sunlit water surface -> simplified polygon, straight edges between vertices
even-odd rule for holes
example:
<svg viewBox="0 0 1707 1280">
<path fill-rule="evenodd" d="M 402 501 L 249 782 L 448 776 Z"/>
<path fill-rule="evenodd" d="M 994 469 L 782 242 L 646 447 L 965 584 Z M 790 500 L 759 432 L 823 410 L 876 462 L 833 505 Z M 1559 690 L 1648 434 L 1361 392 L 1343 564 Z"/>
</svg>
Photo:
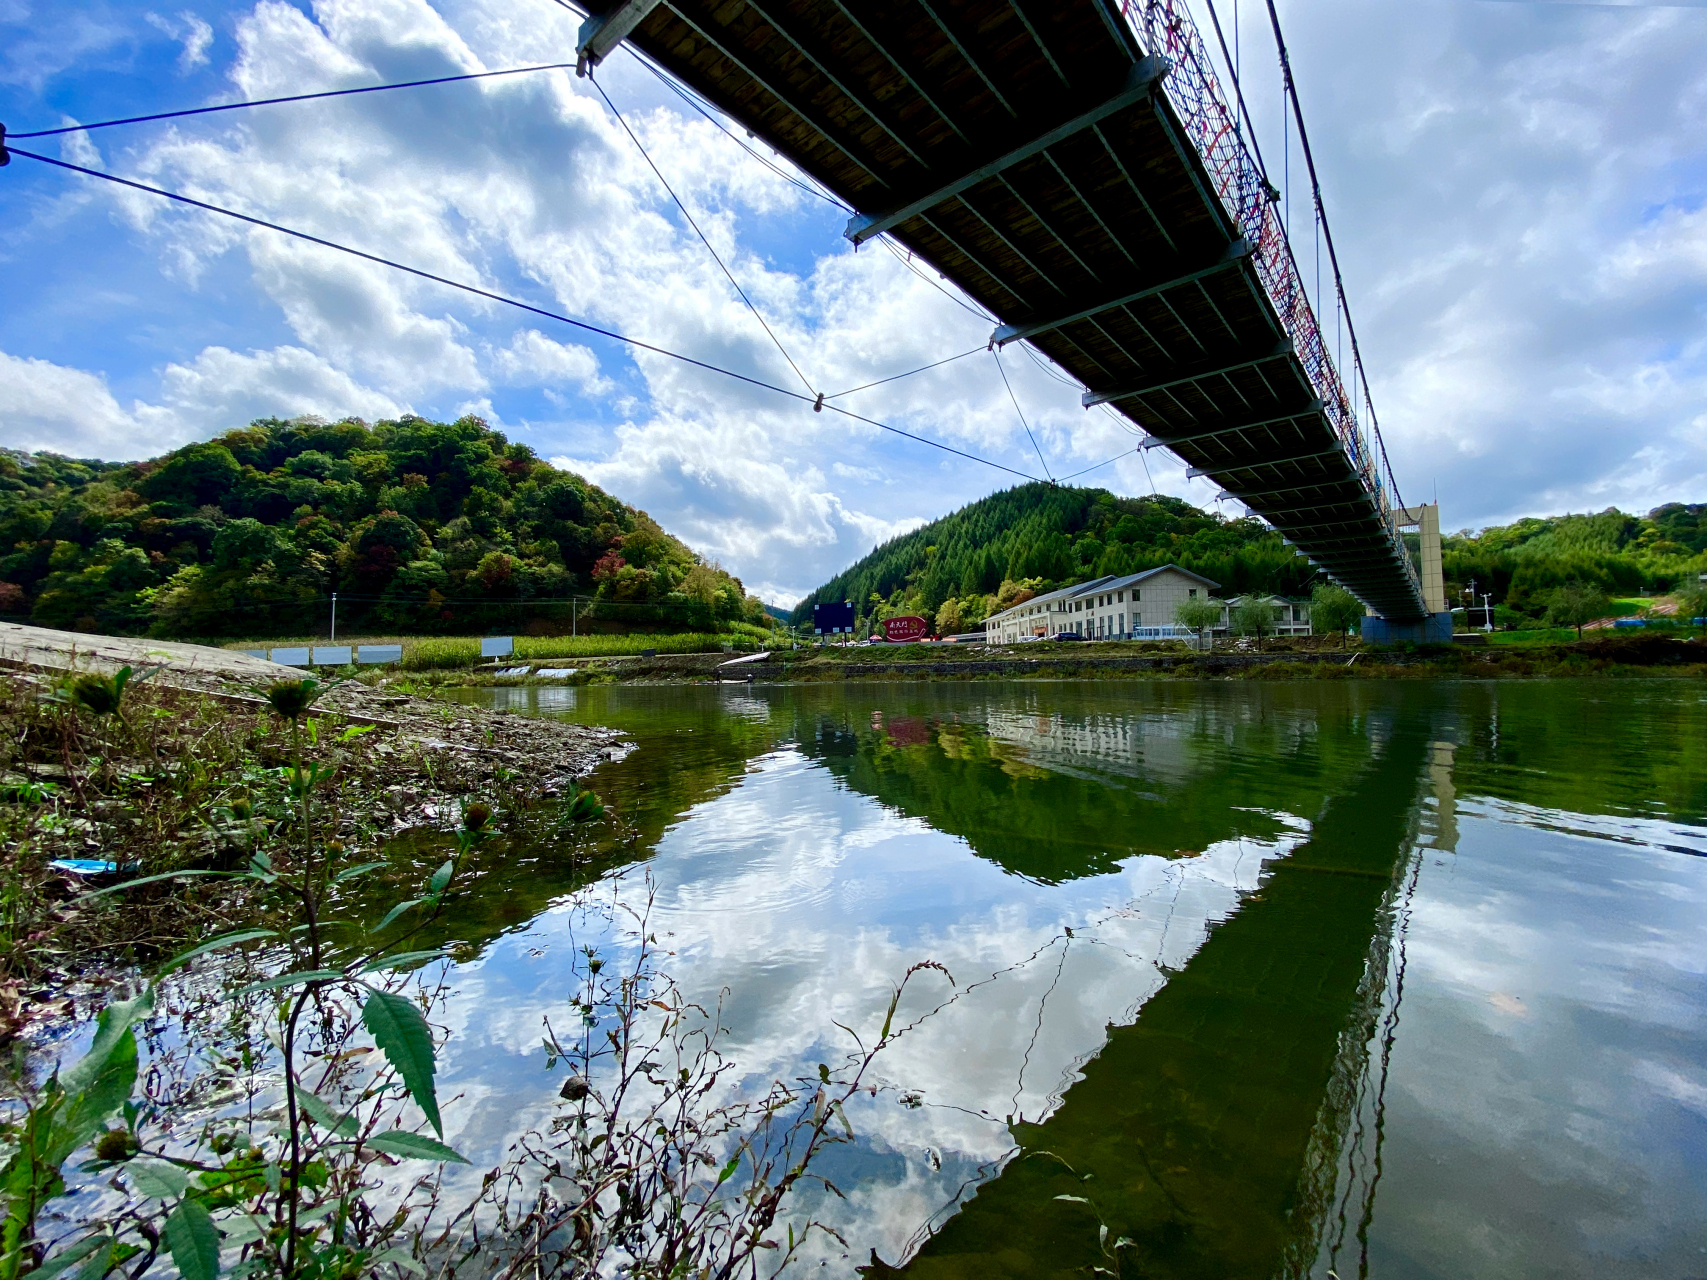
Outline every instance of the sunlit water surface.
<svg viewBox="0 0 1707 1280">
<path fill-rule="evenodd" d="M 637 836 L 603 866 L 602 896 L 639 905 L 652 887 L 651 926 L 675 953 L 667 967 L 692 999 L 723 1005 L 729 1055 L 751 1087 L 811 1074 L 853 1047 L 837 1021 L 870 1035 L 904 969 L 929 958 L 953 973 L 915 978 L 899 1020 L 916 1024 L 879 1062 L 884 1089 L 849 1115 L 858 1136 L 821 1166 L 847 1196 L 806 1205 L 848 1238 L 821 1258 L 835 1274 L 878 1257 L 923 1276 L 1070 1276 L 1101 1263 L 1099 1220 L 1130 1276 L 1707 1276 L 1707 692 L 1692 682 L 1479 684 L 1002 684 L 820 688 L 542 688 L 463 691 L 465 701 L 623 728 L 637 747 L 591 780 Z M 488 1168 L 521 1129 L 549 1121 L 559 1080 L 540 1052 L 542 1019 L 564 1015 L 577 946 L 610 941 L 566 901 L 587 875 L 532 855 L 462 928 L 478 955 L 455 970 L 441 1088 L 455 1144 Z"/>
</svg>

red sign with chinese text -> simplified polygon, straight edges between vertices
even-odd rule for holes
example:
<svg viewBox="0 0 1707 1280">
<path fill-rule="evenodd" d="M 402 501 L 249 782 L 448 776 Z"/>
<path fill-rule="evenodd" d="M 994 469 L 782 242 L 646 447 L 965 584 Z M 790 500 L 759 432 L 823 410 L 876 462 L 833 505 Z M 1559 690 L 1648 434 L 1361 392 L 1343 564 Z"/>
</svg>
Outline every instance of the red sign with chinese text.
<svg viewBox="0 0 1707 1280">
<path fill-rule="evenodd" d="M 882 624 L 885 638 L 892 642 L 903 642 L 920 640 L 927 636 L 930 630 L 929 625 L 924 617 L 910 615 L 885 619 Z"/>
</svg>

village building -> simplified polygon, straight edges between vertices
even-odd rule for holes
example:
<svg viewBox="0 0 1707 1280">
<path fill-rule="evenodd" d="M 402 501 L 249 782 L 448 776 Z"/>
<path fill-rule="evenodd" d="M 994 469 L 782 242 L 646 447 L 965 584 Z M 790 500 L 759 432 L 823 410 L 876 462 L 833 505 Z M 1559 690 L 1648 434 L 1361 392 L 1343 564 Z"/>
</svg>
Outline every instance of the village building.
<svg viewBox="0 0 1707 1280">
<path fill-rule="evenodd" d="M 1083 639 L 1183 639 L 1192 633 L 1175 622 L 1175 613 L 1180 603 L 1188 599 L 1208 599 L 1219 584 L 1172 564 L 1134 574 L 1105 576 L 1032 597 L 989 618 L 985 624 L 985 639 L 991 643 L 1012 643 L 1035 639 L 1051 639 L 1068 633 Z"/>
<path fill-rule="evenodd" d="M 984 623 L 984 638 L 988 643 L 1005 644 L 1070 635 L 1086 640 L 1117 639 L 1187 639 L 1195 633 L 1175 622 L 1177 606 L 1185 600 L 1208 599 L 1221 607 L 1221 618 L 1211 633 L 1220 638 L 1232 634 L 1232 612 L 1249 602 L 1259 602 L 1270 608 L 1274 619 L 1270 634 L 1278 636 L 1306 636 L 1311 634 L 1310 602 L 1277 595 L 1242 595 L 1223 601 L 1213 598 L 1217 583 L 1173 564 L 1135 574 L 1106 576 L 1042 593 L 992 616 Z"/>
</svg>

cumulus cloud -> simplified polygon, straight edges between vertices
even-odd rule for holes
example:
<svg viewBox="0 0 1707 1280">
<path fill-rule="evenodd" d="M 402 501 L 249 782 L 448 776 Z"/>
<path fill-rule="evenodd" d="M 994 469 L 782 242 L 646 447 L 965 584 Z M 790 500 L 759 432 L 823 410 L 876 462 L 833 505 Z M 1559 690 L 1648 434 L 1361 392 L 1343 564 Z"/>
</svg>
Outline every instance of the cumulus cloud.
<svg viewBox="0 0 1707 1280">
<path fill-rule="evenodd" d="M 211 346 L 187 364 L 171 363 L 162 371 L 160 403 L 134 402 L 128 410 L 122 407 L 101 375 L 32 358 L 19 358 L 0 351 L 0 443 L 9 447 L 120 460 L 145 457 L 263 416 L 384 417 L 403 413 L 404 405 L 360 384 L 322 358 L 302 348 L 289 346 L 243 354 Z"/>
<path fill-rule="evenodd" d="M 103 376 L 33 358 L 19 358 L 0 351 L 0 444 L 29 451 L 46 450 L 73 456 L 94 457 L 123 456 L 114 452 L 127 446 L 134 432 L 135 421 L 114 399 Z"/>
<path fill-rule="evenodd" d="M 494 375 L 510 385 L 554 387 L 569 383 L 589 395 L 605 395 L 615 384 L 600 375 L 597 357 L 586 347 L 556 342 L 535 329 L 529 329 L 515 335 L 510 344 L 494 353 L 492 364 Z"/>
</svg>

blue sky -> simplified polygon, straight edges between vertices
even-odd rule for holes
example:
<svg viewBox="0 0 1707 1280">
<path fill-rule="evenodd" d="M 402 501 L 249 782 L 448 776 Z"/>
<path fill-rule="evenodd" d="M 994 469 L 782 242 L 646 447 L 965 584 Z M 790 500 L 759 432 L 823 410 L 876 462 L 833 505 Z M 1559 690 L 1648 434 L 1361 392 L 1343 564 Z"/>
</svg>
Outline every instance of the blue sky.
<svg viewBox="0 0 1707 1280">
<path fill-rule="evenodd" d="M 1707 66 L 1707 8 L 1429 0 L 1314 0 L 1281 6 L 1392 463 L 1408 498 L 1439 495 L 1448 528 L 1529 514 L 1707 499 Z M 472 412 L 640 506 L 774 601 L 788 603 L 885 537 L 1014 481 L 1013 477 L 571 329 L 315 248 L 19 159 L 0 173 L 0 444 L 136 458 L 264 416 Z M 56 138 L 24 146 L 197 196 L 583 318 L 787 386 L 792 374 L 585 80 L 549 72 Z M 0 116 L 14 132 L 218 101 L 570 60 L 577 20 L 548 0 L 354 0 L 120 4 L 0 0 Z M 614 55 L 600 79 L 814 385 L 834 392 L 984 345 L 990 324 L 877 244 L 854 254 L 839 234 L 845 214 L 784 181 L 706 123 L 626 54 Z M 847 398 L 847 406 L 1027 473 L 1040 466 L 989 354 Z M 1020 348 L 1008 348 L 1005 367 L 1053 475 L 1065 475 L 1130 449 L 1131 437 Z M 1277 84 L 1261 5 L 1240 5 L 1245 82 L 1273 169 L 1280 151 Z M 1132 455 L 1083 478 L 1130 495 L 1160 489 L 1207 504 L 1215 490 L 1157 452 L 1145 467 Z"/>
</svg>

